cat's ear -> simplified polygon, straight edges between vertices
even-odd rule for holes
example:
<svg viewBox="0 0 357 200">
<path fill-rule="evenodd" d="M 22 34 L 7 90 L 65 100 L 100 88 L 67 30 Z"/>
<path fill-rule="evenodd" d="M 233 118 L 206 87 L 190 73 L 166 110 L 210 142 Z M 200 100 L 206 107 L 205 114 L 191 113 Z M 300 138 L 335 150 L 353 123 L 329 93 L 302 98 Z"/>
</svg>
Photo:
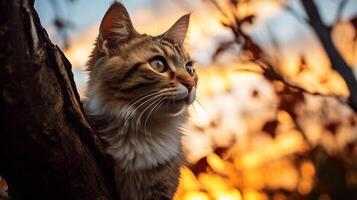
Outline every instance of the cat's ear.
<svg viewBox="0 0 357 200">
<path fill-rule="evenodd" d="M 108 48 L 109 48 L 115 45 L 119 45 L 122 43 L 126 42 L 138 34 L 134 28 L 127 10 L 121 3 L 115 1 L 110 7 L 104 16 L 100 26 L 98 41 L 98 46 L 99 50 L 103 52 L 108 53 Z"/>
<path fill-rule="evenodd" d="M 168 31 L 163 34 L 163 36 L 168 38 L 174 41 L 180 45 L 183 45 L 186 35 L 187 31 L 189 26 L 190 14 L 186 14 L 177 20 L 174 25 L 172 25 Z"/>
</svg>

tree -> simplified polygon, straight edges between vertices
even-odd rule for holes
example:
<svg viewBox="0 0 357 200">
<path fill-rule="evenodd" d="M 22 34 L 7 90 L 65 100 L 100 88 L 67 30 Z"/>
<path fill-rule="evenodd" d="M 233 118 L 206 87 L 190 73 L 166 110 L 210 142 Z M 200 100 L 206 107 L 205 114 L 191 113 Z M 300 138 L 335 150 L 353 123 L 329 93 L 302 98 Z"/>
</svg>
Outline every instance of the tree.
<svg viewBox="0 0 357 200">
<path fill-rule="evenodd" d="M 113 184 L 109 159 L 102 152 L 100 143 L 92 130 L 83 113 L 82 107 L 71 70 L 71 65 L 59 48 L 51 43 L 46 32 L 41 25 L 32 0 L 0 0 L 0 10 L 1 14 L 0 23 L 0 126 L 0 175 L 7 180 L 9 188 L 9 195 L 14 199 L 114 199 Z"/>
</svg>

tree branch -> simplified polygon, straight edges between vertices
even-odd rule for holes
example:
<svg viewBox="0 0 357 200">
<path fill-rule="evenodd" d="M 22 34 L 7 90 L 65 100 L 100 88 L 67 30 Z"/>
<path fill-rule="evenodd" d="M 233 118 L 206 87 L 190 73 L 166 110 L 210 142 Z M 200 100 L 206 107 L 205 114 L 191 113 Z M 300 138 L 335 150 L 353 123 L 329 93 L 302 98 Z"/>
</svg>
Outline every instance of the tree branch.
<svg viewBox="0 0 357 200">
<path fill-rule="evenodd" d="M 322 21 L 317 8 L 313 0 L 302 0 L 302 3 L 308 16 L 310 19 L 312 28 L 318 37 L 327 54 L 333 69 L 335 69 L 342 77 L 345 81 L 349 90 L 350 94 L 348 102 L 351 107 L 357 112 L 357 82 L 352 70 L 345 61 L 341 55 L 336 48 L 332 40 L 330 30 L 326 28 Z"/>
<path fill-rule="evenodd" d="M 283 75 L 282 75 L 276 71 L 273 65 L 269 60 L 265 58 L 267 54 L 263 50 L 250 36 L 246 34 L 241 30 L 236 30 L 241 28 L 236 24 L 240 22 L 240 17 L 235 16 L 236 20 L 224 25 L 231 29 L 233 33 L 235 38 L 234 42 L 240 44 L 242 40 L 243 45 L 242 47 L 243 51 L 249 51 L 252 57 L 249 60 L 249 61 L 257 63 L 263 71 L 263 76 L 270 80 L 280 81 L 284 84 L 289 87 L 297 90 L 304 93 L 317 96 L 332 97 L 336 98 L 340 103 L 345 104 L 347 103 L 354 109 L 350 101 L 346 102 L 346 99 L 342 96 L 324 94 L 317 92 L 312 92 L 293 84 L 289 81 L 285 79 Z M 227 16 L 223 9 L 219 5 L 216 0 L 209 0 L 225 18 Z M 308 18 L 305 23 L 312 23 Z M 277 45 L 276 41 L 272 40 L 273 45 Z M 279 47 L 274 47 L 277 48 Z"/>
</svg>

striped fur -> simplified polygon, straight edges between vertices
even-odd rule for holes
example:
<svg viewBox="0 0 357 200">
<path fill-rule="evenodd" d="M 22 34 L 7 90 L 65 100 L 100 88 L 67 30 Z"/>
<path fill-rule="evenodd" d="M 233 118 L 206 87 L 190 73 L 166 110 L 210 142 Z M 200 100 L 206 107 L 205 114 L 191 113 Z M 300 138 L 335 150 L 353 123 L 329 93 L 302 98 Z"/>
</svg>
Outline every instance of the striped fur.
<svg viewBox="0 0 357 200">
<path fill-rule="evenodd" d="M 121 199 L 135 200 L 146 199 L 172 199 L 178 183 L 179 173 L 179 168 L 184 160 L 181 146 L 182 126 L 187 118 L 187 107 L 194 101 L 197 82 L 197 77 L 194 71 L 189 72 L 187 68 L 192 62 L 182 44 L 187 30 L 189 17 L 188 15 L 182 17 L 165 33 L 159 36 L 151 36 L 137 33 L 132 25 L 128 13 L 122 4 L 114 3 L 109 9 L 103 19 L 97 40 L 88 63 L 89 80 L 85 103 L 85 109 L 94 127 L 105 143 L 107 153 L 112 156 L 116 164 L 116 176 L 118 192 Z M 166 72 L 160 72 L 152 65 L 152 59 L 159 57 L 164 59 L 167 68 Z"/>
</svg>

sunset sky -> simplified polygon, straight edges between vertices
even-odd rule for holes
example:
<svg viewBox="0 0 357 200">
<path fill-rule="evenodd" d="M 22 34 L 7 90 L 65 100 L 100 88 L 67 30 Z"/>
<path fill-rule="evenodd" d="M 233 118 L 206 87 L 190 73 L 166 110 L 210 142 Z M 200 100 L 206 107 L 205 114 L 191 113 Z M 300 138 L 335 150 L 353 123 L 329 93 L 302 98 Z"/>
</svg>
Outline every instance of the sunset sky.
<svg viewBox="0 0 357 200">
<path fill-rule="evenodd" d="M 220 25 L 221 16 L 209 3 L 199 0 L 192 1 L 136 0 L 125 0 L 123 2 L 129 11 L 135 27 L 140 32 L 156 35 L 166 31 L 181 15 L 193 12 L 188 36 L 186 40 L 189 45 L 189 50 L 193 58 L 198 61 L 198 65 L 202 67 L 222 65 L 226 67 L 231 65 L 230 58 L 224 56 L 216 62 L 212 63 L 211 57 L 220 42 L 229 39 L 232 35 Z M 272 36 L 277 40 L 280 46 L 280 50 L 277 56 L 283 66 L 282 70 L 287 74 L 294 75 L 300 55 L 304 55 L 308 64 L 314 73 L 309 73 L 308 77 L 303 77 L 303 82 L 314 90 L 320 86 L 314 82 L 318 76 L 323 76 L 330 67 L 326 56 L 311 29 L 288 12 L 280 7 L 278 1 L 270 0 L 263 1 L 253 1 L 252 5 L 242 12 L 252 12 L 257 14 L 254 27 L 248 30 L 256 41 L 270 52 L 274 53 L 271 44 Z M 52 0 L 52 4 L 48 1 L 36 1 L 36 6 L 42 21 L 54 43 L 61 45 L 61 39 L 52 22 L 55 16 L 53 4 L 57 9 L 57 15 L 70 22 L 69 37 L 70 48 L 65 50 L 65 53 L 73 65 L 76 82 L 79 88 L 84 88 L 86 76 L 83 72 L 87 58 L 92 48 L 93 43 L 97 35 L 100 21 L 112 0 L 101 0 L 93 1 L 77 0 L 72 3 L 68 1 L 60 1 Z M 337 0 L 318 0 L 319 8 L 326 23 L 330 23 L 335 19 Z M 349 1 L 345 7 L 342 17 L 344 19 L 357 14 L 357 1 Z M 298 13 L 303 17 L 304 14 L 300 4 L 295 0 L 291 0 L 289 4 Z M 337 35 L 337 38 L 345 38 L 350 31 L 347 26 L 347 30 L 341 30 L 346 35 Z M 357 65 L 356 55 L 349 64 Z M 299 78 L 293 81 L 302 82 Z M 342 94 L 346 91 L 342 89 Z M 347 54 L 349 49 L 346 49 Z"/>
<path fill-rule="evenodd" d="M 200 0 L 191 1 L 135 0 L 127 0 L 123 2 L 128 9 L 133 21 L 135 27 L 141 32 L 153 34 L 158 34 L 164 31 L 177 19 L 184 14 L 193 12 L 188 40 L 193 56 L 200 64 L 204 65 L 209 64 L 212 53 L 220 41 L 230 37 L 230 34 L 221 27 L 219 20 L 219 14 L 207 3 Z M 52 40 L 57 44 L 62 44 L 59 35 L 56 31 L 52 22 L 55 15 L 53 10 L 55 4 L 60 16 L 71 23 L 71 27 L 69 33 L 71 48 L 69 57 L 75 67 L 83 67 L 85 58 L 88 54 L 92 46 L 91 46 L 97 34 L 99 23 L 106 10 L 110 4 L 111 0 L 101 0 L 94 1 L 76 0 L 74 4 L 67 1 L 61 1 L 51 0 L 54 4 L 48 3 L 51 1 L 36 1 L 36 7 L 40 15 L 42 22 L 45 26 Z M 282 10 L 275 0 L 266 0 L 264 1 L 256 1 L 248 10 L 254 11 L 258 9 L 257 16 L 252 34 L 255 39 L 264 46 L 268 47 L 271 39 L 269 34 L 273 35 L 280 43 L 283 50 L 283 56 L 292 57 L 305 49 L 306 45 L 309 45 L 308 51 L 317 51 L 319 45 L 309 29 L 306 26 L 285 10 Z M 340 2 L 333 0 L 319 0 L 320 10 L 325 22 L 330 23 L 334 20 L 336 12 L 336 2 Z M 344 10 L 342 18 L 345 19 L 357 13 L 357 1 L 349 1 Z M 292 0 L 289 3 L 302 17 L 304 14 L 298 1 Z M 312 63 L 320 59 L 310 59 Z M 321 57 L 319 51 L 316 56 Z M 318 64 L 321 65 L 320 60 Z"/>
</svg>

